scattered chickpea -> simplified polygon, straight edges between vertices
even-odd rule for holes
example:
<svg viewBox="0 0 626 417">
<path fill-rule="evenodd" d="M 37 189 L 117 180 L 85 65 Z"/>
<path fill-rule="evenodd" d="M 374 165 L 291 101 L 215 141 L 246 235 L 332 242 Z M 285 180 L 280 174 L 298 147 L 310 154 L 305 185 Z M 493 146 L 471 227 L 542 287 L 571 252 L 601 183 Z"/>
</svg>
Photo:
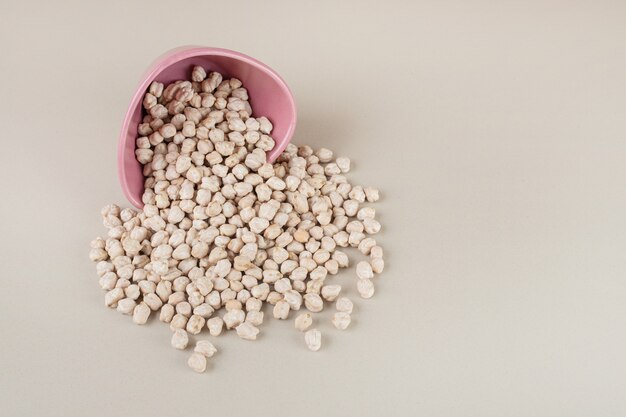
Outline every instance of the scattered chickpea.
<svg viewBox="0 0 626 417">
<path fill-rule="evenodd" d="M 362 298 L 366 299 L 370 298 L 374 295 L 375 289 L 374 290 L 374 285 L 371 279 L 363 279 L 359 278 L 357 281 L 357 289 Z"/>
<path fill-rule="evenodd" d="M 149 317 L 151 311 L 147 304 L 142 302 L 135 306 L 133 313 L 133 323 L 141 325 L 146 323 Z"/>
<path fill-rule="evenodd" d="M 312 324 L 312 315 L 309 313 L 301 313 L 301 314 L 297 316 L 294 323 L 295 323 L 295 328 L 300 331 L 304 331 L 309 328 Z"/>
<path fill-rule="evenodd" d="M 257 336 L 259 332 L 259 329 L 249 322 L 244 322 L 236 327 L 236 331 L 239 337 L 245 340 L 256 340 Z"/>
<path fill-rule="evenodd" d="M 353 302 L 349 299 L 346 297 L 341 297 L 337 299 L 336 303 L 336 307 L 337 311 L 346 313 L 351 314 L 353 310 Z"/>
<path fill-rule="evenodd" d="M 336 312 L 333 316 L 332 321 L 333 325 L 338 329 L 340 330 L 344 330 L 350 325 L 351 321 L 351 317 L 349 313 L 345 312 Z"/>
<path fill-rule="evenodd" d="M 192 353 L 187 362 L 189 367 L 196 372 L 201 373 L 205 372 L 207 365 L 207 360 L 206 356 L 197 352 Z"/>
<path fill-rule="evenodd" d="M 370 263 L 366 261 L 362 261 L 357 264 L 356 269 L 356 273 L 358 278 L 361 279 L 370 279 L 374 277 L 372 267 Z"/>
<path fill-rule="evenodd" d="M 171 343 L 172 347 L 173 347 L 180 350 L 184 350 L 187 346 L 188 345 L 189 339 L 188 335 L 186 331 L 181 329 L 176 329 L 173 334 L 172 336 Z"/>
<path fill-rule="evenodd" d="M 317 351 L 321 348 L 322 336 L 320 331 L 316 329 L 312 329 L 305 332 L 305 342 L 308 348 L 312 351 Z"/>
<path fill-rule="evenodd" d="M 213 317 L 207 321 L 207 326 L 212 337 L 213 336 L 218 336 L 221 334 L 224 324 L 222 318 L 218 317 Z"/>
<path fill-rule="evenodd" d="M 206 340 L 198 340 L 194 349 L 194 352 L 199 353 L 208 358 L 212 357 L 217 351 L 215 347 L 210 341 Z"/>
</svg>

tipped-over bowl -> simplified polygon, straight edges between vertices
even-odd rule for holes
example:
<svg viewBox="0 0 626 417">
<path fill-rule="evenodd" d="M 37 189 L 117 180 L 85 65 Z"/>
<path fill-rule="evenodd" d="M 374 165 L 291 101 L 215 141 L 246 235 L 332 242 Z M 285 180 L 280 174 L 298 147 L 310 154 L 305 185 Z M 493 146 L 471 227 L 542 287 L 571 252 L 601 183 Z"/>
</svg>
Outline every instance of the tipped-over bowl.
<svg viewBox="0 0 626 417">
<path fill-rule="evenodd" d="M 296 109 L 293 97 L 287 85 L 277 73 L 266 65 L 253 58 L 238 52 L 225 49 L 208 47 L 182 47 L 170 51 L 158 58 L 148 69 L 133 96 L 122 125 L 118 147 L 118 174 L 123 191 L 131 204 L 138 208 L 143 207 L 142 196 L 144 189 L 144 180 L 142 166 L 136 159 L 135 154 L 137 134 L 137 128 L 145 113 L 142 105 L 143 97 L 151 83 L 156 80 L 167 85 L 173 81 L 190 79 L 192 68 L 197 65 L 202 66 L 207 72 L 214 71 L 220 72 L 226 78 L 235 77 L 242 81 L 244 87 L 248 90 L 250 103 L 255 117 L 265 116 L 273 123 L 273 130 L 271 134 L 276 146 L 268 153 L 268 159 L 271 163 L 281 154 L 293 136 L 296 123 Z"/>
</svg>

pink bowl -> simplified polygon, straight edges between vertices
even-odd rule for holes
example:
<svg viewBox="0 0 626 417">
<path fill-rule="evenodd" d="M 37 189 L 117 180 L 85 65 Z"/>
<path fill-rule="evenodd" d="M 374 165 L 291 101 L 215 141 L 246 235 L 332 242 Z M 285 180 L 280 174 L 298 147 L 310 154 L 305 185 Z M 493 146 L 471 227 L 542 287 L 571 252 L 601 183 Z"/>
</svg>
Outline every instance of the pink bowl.
<svg viewBox="0 0 626 417">
<path fill-rule="evenodd" d="M 277 73 L 264 64 L 246 55 L 226 49 L 205 47 L 182 47 L 167 52 L 156 60 L 147 71 L 133 96 L 122 125 L 118 147 L 118 174 L 123 191 L 130 203 L 139 208 L 143 207 L 142 196 L 144 189 L 144 179 L 141 164 L 135 159 L 135 151 L 137 135 L 137 127 L 145 113 L 142 106 L 143 97 L 149 86 L 155 80 L 166 84 L 172 81 L 190 79 L 192 67 L 199 64 L 208 71 L 218 71 L 226 77 L 235 77 L 241 80 L 249 92 L 250 102 L 256 116 L 266 116 L 273 124 L 272 136 L 276 144 L 273 150 L 268 153 L 268 158 L 272 163 L 287 146 L 293 135 L 296 124 L 296 109 L 293 97 L 287 85 Z"/>
</svg>

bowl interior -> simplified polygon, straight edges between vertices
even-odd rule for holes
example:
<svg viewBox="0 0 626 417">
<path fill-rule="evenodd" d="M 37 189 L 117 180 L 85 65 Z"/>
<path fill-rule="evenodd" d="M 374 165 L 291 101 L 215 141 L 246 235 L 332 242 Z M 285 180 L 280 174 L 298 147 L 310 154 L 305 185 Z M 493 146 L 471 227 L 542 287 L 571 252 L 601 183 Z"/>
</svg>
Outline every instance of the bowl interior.
<svg viewBox="0 0 626 417">
<path fill-rule="evenodd" d="M 142 198 L 144 182 L 141 164 L 135 159 L 135 146 L 137 135 L 136 129 L 145 114 L 142 105 L 143 95 L 153 80 L 166 84 L 179 80 L 190 79 L 192 68 L 196 65 L 202 66 L 207 72 L 218 71 L 226 78 L 235 77 L 241 80 L 249 93 L 249 101 L 256 117 L 265 116 L 273 123 L 272 135 L 277 145 L 268 154 L 268 159 L 273 162 L 289 143 L 295 129 L 296 113 L 292 95 L 283 80 L 270 68 L 251 58 L 235 52 L 223 50 L 214 51 L 210 48 L 199 48 L 197 52 L 187 51 L 188 56 L 178 59 L 173 55 L 162 59 L 153 66 L 154 70 L 144 79 L 134 97 L 125 120 L 121 137 L 118 159 L 120 181 L 125 194 L 131 203 L 140 209 L 143 205 Z"/>
</svg>

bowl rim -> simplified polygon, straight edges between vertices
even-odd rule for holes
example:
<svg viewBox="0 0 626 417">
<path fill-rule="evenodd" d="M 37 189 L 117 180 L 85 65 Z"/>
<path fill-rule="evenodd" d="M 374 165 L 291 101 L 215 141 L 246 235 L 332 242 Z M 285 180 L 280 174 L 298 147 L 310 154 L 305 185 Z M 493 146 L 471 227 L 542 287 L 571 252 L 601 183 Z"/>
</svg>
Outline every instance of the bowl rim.
<svg viewBox="0 0 626 417">
<path fill-rule="evenodd" d="M 144 204 L 140 198 L 137 202 L 131 192 L 126 177 L 126 167 L 124 161 L 125 151 L 132 114 L 140 103 L 148 87 L 160 72 L 171 65 L 185 59 L 197 56 L 220 56 L 232 58 L 246 63 L 259 69 L 271 76 L 286 94 L 293 117 L 286 131 L 284 145 L 274 157 L 275 158 L 283 151 L 290 141 L 294 133 L 297 119 L 297 111 L 293 95 L 287 84 L 278 73 L 265 64 L 245 54 L 232 50 L 222 48 L 190 45 L 173 48 L 165 52 L 155 59 L 142 75 L 141 80 L 132 97 L 124 117 L 118 140 L 117 160 L 118 164 L 118 177 L 124 194 L 130 203 L 137 208 L 142 208 Z"/>
</svg>

